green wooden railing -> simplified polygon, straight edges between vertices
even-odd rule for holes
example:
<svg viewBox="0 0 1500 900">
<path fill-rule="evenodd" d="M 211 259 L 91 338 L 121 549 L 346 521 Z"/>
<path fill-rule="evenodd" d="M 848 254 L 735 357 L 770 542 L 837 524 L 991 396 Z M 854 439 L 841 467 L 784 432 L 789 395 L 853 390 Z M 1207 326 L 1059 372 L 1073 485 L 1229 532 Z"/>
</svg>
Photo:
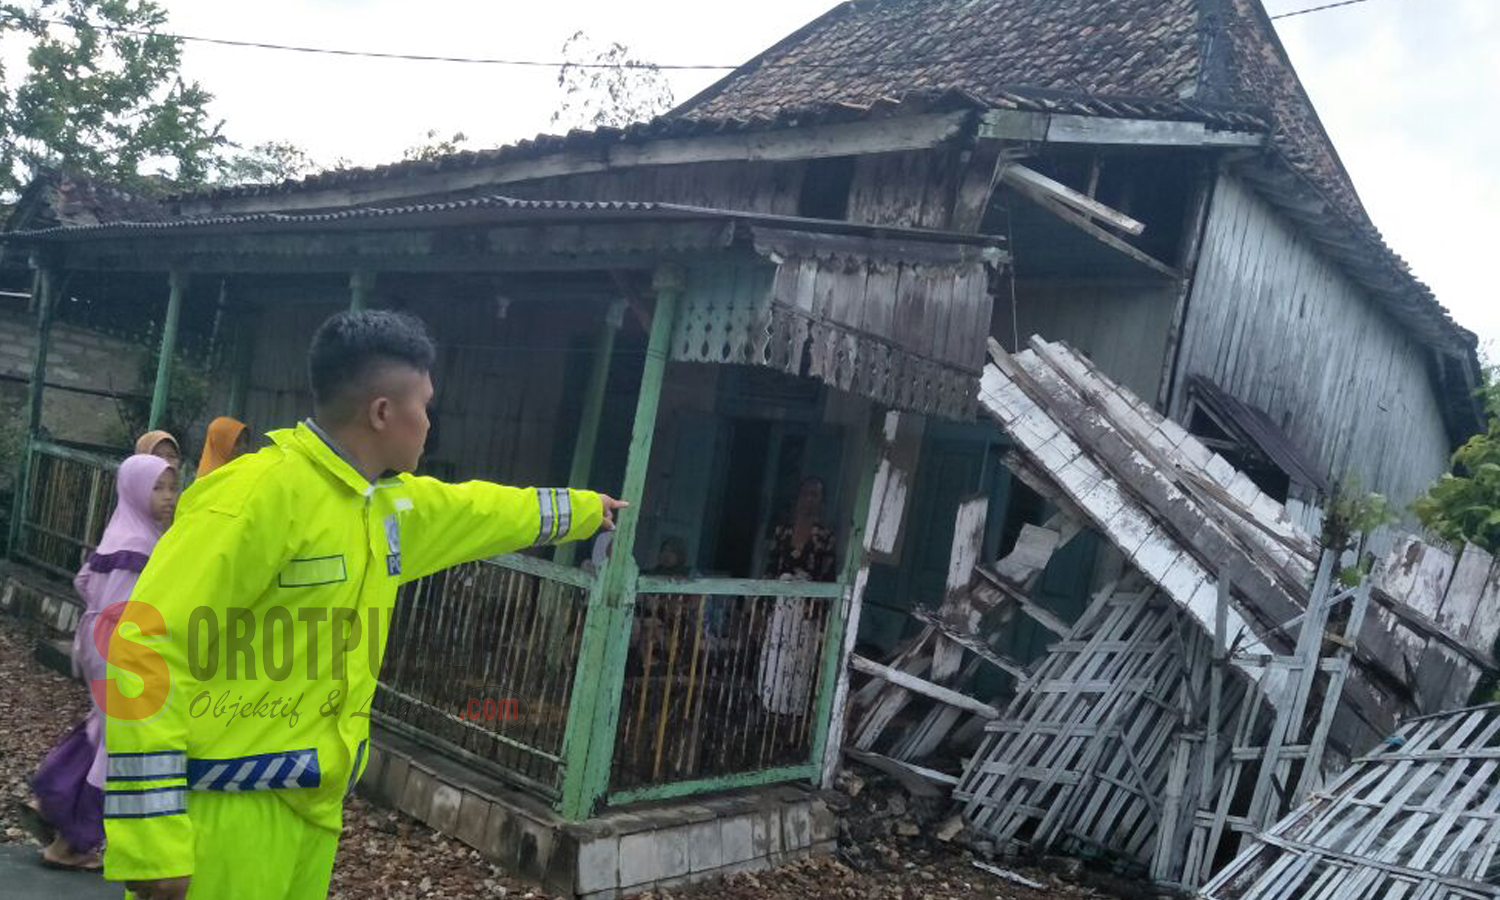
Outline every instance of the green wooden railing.
<svg viewBox="0 0 1500 900">
<path fill-rule="evenodd" d="M 515 555 L 455 567 L 408 586 L 397 605 L 373 709 L 380 723 L 550 800 L 558 799 L 563 771 L 562 752 L 584 626 L 589 613 L 592 579 L 583 572 L 533 558 Z"/>
<path fill-rule="evenodd" d="M 725 579 L 668 579 L 627 573 L 622 589 L 611 593 L 608 579 L 534 557 L 514 555 L 456 567 L 408 586 L 398 604 L 372 713 L 381 724 L 541 797 L 571 818 L 585 818 L 604 804 L 617 805 L 761 784 L 816 779 L 820 774 L 841 641 L 846 588 L 841 584 Z M 30 446 L 24 488 L 18 495 L 14 557 L 54 574 L 70 578 L 96 545 L 112 510 L 117 459 L 36 440 Z"/>
<path fill-rule="evenodd" d="M 570 735 L 591 745 L 613 741 L 606 781 L 587 784 L 587 809 L 776 782 L 813 779 L 820 773 L 821 735 L 827 726 L 829 674 L 837 663 L 842 585 L 776 581 L 639 578 L 628 607 L 630 627 L 609 635 L 626 667 L 618 695 L 601 697 L 585 689 L 609 680 L 583 664 L 582 647 L 589 622 L 612 615 L 599 580 L 583 572 L 531 557 L 513 555 L 450 569 L 408 587 L 397 608 L 373 710 L 378 722 L 562 807 Z M 577 697 L 614 706 L 618 716 L 612 738 L 585 729 L 595 710 Z"/>
<path fill-rule="evenodd" d="M 22 481 L 13 508 L 12 556 L 54 575 L 71 580 L 98 543 L 114 506 L 118 459 L 34 439 L 29 443 Z"/>
<path fill-rule="evenodd" d="M 623 685 L 609 787 L 609 803 L 617 804 L 781 781 L 812 779 L 819 774 L 818 737 L 828 723 L 823 671 L 837 663 L 841 585 L 789 581 L 683 580 L 644 577 L 638 582 Z"/>
</svg>

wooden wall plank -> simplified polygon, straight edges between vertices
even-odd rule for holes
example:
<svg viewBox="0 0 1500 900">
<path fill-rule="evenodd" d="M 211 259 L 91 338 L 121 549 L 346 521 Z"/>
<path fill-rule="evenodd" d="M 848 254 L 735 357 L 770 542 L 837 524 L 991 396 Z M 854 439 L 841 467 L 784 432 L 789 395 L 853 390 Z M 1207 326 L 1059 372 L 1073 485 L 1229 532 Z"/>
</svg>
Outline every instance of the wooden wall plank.
<svg viewBox="0 0 1500 900">
<path fill-rule="evenodd" d="M 1446 469 L 1450 442 L 1440 411 L 1440 398 L 1429 373 L 1428 350 L 1353 283 L 1302 233 L 1234 176 L 1223 176 L 1216 188 L 1186 319 L 1173 405 L 1175 417 L 1185 413 L 1185 379 L 1194 374 L 1207 375 L 1240 399 L 1262 408 L 1331 476 L 1357 475 L 1363 489 L 1384 493 L 1402 510 Z"/>
</svg>

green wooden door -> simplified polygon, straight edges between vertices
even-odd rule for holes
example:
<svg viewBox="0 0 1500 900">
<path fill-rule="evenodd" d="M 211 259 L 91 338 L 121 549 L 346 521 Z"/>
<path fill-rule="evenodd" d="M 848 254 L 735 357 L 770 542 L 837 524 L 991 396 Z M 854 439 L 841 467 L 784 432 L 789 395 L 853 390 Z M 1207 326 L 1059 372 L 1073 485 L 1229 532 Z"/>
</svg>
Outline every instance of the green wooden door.
<svg viewBox="0 0 1500 900">
<path fill-rule="evenodd" d="M 663 470 L 655 485 L 659 495 L 644 498 L 650 515 L 642 517 L 635 556 L 643 571 L 650 571 L 656 564 L 661 541 L 669 537 L 675 538 L 683 544 L 687 565 L 695 567 L 700 559 L 700 547 L 705 539 L 705 521 L 712 504 L 718 498 L 715 489 L 716 466 L 722 455 L 718 451 L 722 420 L 710 413 L 680 411 L 671 418 L 669 446 L 663 454 Z"/>
<path fill-rule="evenodd" d="M 997 462 L 1004 440 L 998 430 L 984 425 L 964 426 L 930 424 L 920 458 L 914 488 L 908 500 L 902 557 L 897 565 L 872 564 L 861 621 L 860 640 L 883 655 L 891 652 L 916 621 L 905 612 L 917 606 L 936 607 L 943 601 L 954 533 L 954 520 L 960 503 L 985 493 L 991 498 L 984 557 L 993 556 L 1008 497 L 1009 475 Z"/>
</svg>

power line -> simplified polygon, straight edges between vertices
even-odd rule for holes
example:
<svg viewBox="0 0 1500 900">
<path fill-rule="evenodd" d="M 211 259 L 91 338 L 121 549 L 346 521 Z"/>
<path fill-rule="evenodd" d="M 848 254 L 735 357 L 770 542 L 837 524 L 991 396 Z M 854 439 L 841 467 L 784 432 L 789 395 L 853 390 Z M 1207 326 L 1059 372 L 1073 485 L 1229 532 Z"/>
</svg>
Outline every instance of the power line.
<svg viewBox="0 0 1500 900">
<path fill-rule="evenodd" d="M 1303 9 L 1296 10 L 1269 17 L 1273 20 L 1288 18 L 1344 7 L 1360 4 L 1369 0 L 1339 0 L 1341 1 Z"/>
<path fill-rule="evenodd" d="M 18 21 L 64 26 L 77 30 L 90 29 L 102 32 L 143 37 L 160 37 L 180 41 L 225 46 L 351 57 L 545 68 L 622 69 L 662 70 L 734 70 L 738 65 L 682 64 L 656 64 L 640 62 L 593 63 L 401 53 L 296 45 L 191 35 L 103 24 L 73 19 L 34 17 L 12 14 L 6 17 Z"/>
<path fill-rule="evenodd" d="M 183 42 L 343 57 L 538 68 L 619 69 L 650 71 L 731 71 L 741 67 L 737 64 L 661 64 L 636 61 L 614 62 L 579 62 L 564 60 L 542 60 L 404 53 L 302 45 L 212 37 L 102 24 L 74 18 L 49 18 L 10 13 L 0 16 L 15 21 L 49 24 L 80 30 L 89 29 L 105 33 L 129 35 L 139 37 L 159 37 Z M 990 54 L 972 54 L 964 56 L 917 58 L 895 61 L 866 61 L 849 63 L 805 61 L 782 61 L 763 64 L 762 68 L 793 68 L 870 70 L 896 68 L 917 68 L 930 65 L 970 62 L 989 59 Z M 1369 0 L 1341 0 L 1337 2 L 1275 15 L 1269 18 L 1276 20 L 1364 3 Z"/>
</svg>

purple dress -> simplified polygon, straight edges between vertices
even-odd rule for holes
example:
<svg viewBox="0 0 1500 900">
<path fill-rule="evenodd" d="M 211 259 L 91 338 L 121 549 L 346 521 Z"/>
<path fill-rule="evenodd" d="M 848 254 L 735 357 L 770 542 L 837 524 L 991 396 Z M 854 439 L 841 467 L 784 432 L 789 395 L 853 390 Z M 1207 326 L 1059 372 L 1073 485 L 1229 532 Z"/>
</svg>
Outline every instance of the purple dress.
<svg viewBox="0 0 1500 900">
<path fill-rule="evenodd" d="M 72 643 L 73 673 L 87 682 L 96 700 L 85 720 L 79 723 L 50 751 L 31 781 L 41 815 L 77 852 L 85 852 L 103 845 L 103 790 L 107 760 L 104 738 L 105 718 L 99 706 L 95 686 L 109 676 L 99 645 L 105 646 L 162 530 L 151 514 L 151 500 L 156 481 L 169 464 L 156 456 L 136 455 L 124 461 L 119 470 L 116 507 L 99 545 L 75 578 L 74 585 L 86 605 Z"/>
</svg>

